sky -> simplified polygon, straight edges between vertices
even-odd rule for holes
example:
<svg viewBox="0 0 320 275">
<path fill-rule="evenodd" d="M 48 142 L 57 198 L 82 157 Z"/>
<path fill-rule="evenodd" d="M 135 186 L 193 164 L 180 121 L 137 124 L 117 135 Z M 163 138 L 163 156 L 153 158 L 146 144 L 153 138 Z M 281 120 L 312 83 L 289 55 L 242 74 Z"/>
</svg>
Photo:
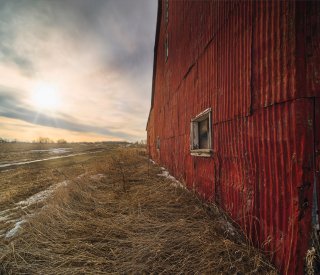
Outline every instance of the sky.
<svg viewBox="0 0 320 275">
<path fill-rule="evenodd" d="M 150 104 L 152 81 L 153 53 L 155 36 L 157 0 L 0 0 L 0 137 L 8 139 L 17 139 L 23 141 L 31 141 L 43 135 L 54 140 L 63 138 L 70 142 L 118 140 L 136 141 L 147 138 L 145 130 Z"/>
</svg>

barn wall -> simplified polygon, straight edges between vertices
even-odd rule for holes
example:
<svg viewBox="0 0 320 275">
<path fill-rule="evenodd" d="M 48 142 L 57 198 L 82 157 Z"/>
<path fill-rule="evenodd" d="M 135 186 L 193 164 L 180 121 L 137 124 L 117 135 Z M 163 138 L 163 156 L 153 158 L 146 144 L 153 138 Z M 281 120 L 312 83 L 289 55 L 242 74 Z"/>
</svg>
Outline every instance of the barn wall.
<svg viewBox="0 0 320 275">
<path fill-rule="evenodd" d="M 319 195 L 320 191 L 320 126 L 319 128 L 320 122 L 320 98 L 316 98 L 315 103 L 315 119 L 314 123 L 315 129 L 315 176 L 317 192 Z M 318 194 L 318 206 L 320 206 L 320 197 Z M 320 221 L 320 210 L 318 213 L 318 218 Z"/>
<path fill-rule="evenodd" d="M 319 140 L 319 117 L 314 121 L 316 110 L 319 114 L 319 84 L 319 14 L 320 4 L 311 2 L 276 1 L 169 1 L 169 20 L 167 25 L 164 19 L 164 2 L 158 6 L 163 10 L 158 20 L 159 34 L 156 44 L 153 103 L 147 128 L 149 153 L 152 159 L 169 169 L 172 174 L 205 199 L 217 203 L 231 215 L 242 227 L 255 244 L 266 251 L 272 251 L 272 260 L 284 274 L 302 274 L 304 259 L 310 235 L 312 196 L 314 177 L 314 140 Z M 213 154 L 211 158 L 196 157 L 190 156 L 190 120 L 207 107 L 212 107 L 212 128 Z M 169 42 L 169 56 L 166 62 L 164 45 L 167 38 Z M 160 137 L 160 150 L 156 150 L 156 140 Z M 319 166 L 319 154 L 316 161 Z"/>
</svg>

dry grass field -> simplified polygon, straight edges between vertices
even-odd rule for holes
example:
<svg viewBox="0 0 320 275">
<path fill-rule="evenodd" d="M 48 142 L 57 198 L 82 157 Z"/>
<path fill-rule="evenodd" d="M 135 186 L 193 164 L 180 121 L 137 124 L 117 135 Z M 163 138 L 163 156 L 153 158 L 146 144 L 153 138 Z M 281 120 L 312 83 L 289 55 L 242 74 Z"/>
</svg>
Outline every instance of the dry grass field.
<svg viewBox="0 0 320 275">
<path fill-rule="evenodd" d="M 116 144 L 101 143 L 95 144 L 65 144 L 61 145 L 53 144 L 36 144 L 20 143 L 12 144 L 8 143 L 6 144 L 0 144 L 0 181 L 1 185 L 0 194 L 0 211 L 6 209 L 11 204 L 27 197 L 53 184 L 63 180 L 73 178 L 94 168 L 99 161 L 111 150 L 119 146 Z"/>
<path fill-rule="evenodd" d="M 230 220 L 216 206 L 208 206 L 197 198 L 193 193 L 186 190 L 171 178 L 159 176 L 164 170 L 150 162 L 141 148 L 125 148 L 117 149 L 113 148 L 97 153 L 47 161 L 45 165 L 38 167 L 39 163 L 34 163 L 3 174 L 10 173 L 8 178 L 16 188 L 6 187 L 7 191 L 1 190 L 1 209 L 4 217 L 3 211 L 17 207 L 17 202 L 23 200 L 25 208 L 20 207 L 16 215 L 20 215 L 19 224 L 14 233 L 0 237 L 0 274 L 165 274 L 278 274 L 274 268 L 260 252 L 250 246 L 248 241 L 231 224 Z M 31 195 L 49 188 L 51 194 L 41 201 Z M 60 182 L 65 184 L 54 185 Z"/>
</svg>

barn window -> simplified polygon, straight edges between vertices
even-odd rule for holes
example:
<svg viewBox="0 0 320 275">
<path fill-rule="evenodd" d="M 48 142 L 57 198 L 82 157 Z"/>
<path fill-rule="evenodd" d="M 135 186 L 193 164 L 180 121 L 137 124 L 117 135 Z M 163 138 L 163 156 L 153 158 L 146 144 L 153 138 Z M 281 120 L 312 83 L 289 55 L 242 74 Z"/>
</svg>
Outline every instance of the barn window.
<svg viewBox="0 0 320 275">
<path fill-rule="evenodd" d="M 168 58 L 169 48 L 168 36 L 168 34 L 166 37 L 165 44 L 165 60 L 166 62 Z"/>
<path fill-rule="evenodd" d="M 199 156 L 210 157 L 212 153 L 212 137 L 211 124 L 211 108 L 208 108 L 191 120 L 190 137 L 190 147 L 191 155 L 195 156 Z"/>
</svg>

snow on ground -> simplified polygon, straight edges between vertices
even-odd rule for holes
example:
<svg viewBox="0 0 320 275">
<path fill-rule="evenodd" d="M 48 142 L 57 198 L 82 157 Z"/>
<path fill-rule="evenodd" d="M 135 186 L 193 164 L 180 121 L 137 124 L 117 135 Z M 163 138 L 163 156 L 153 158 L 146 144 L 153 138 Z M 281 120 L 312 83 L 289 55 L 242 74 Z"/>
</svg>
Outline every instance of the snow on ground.
<svg viewBox="0 0 320 275">
<path fill-rule="evenodd" d="M 230 222 L 226 221 L 226 232 L 232 235 L 233 236 L 235 236 L 237 232 L 235 228 Z"/>
<path fill-rule="evenodd" d="M 38 193 L 37 193 L 30 197 L 25 200 L 19 202 L 15 205 L 24 206 L 29 206 L 38 203 L 42 202 L 49 198 L 56 189 L 62 186 L 67 186 L 70 181 L 66 180 L 64 181 L 54 185 L 52 185 L 47 189 Z"/>
<path fill-rule="evenodd" d="M 56 156 L 43 159 L 34 160 L 19 162 L 8 163 L 6 164 L 0 165 L 0 168 L 15 166 L 18 166 L 33 163 L 45 161 L 54 159 L 58 159 L 63 158 L 75 156 L 86 154 L 87 153 L 79 153 L 77 154 L 73 154 L 65 156 Z"/>
<path fill-rule="evenodd" d="M 103 152 L 103 150 L 99 150 L 101 151 L 86 152 L 73 154 L 59 156 L 55 156 L 47 158 L 34 160 L 18 162 L 8 163 L 0 165 L 0 168 L 2 168 L 14 166 L 18 166 L 32 163 L 41 162 L 49 160 L 64 158 L 77 156 L 82 155 L 93 154 Z"/>
<path fill-rule="evenodd" d="M 21 227 L 21 225 L 25 223 L 27 221 L 25 220 L 21 220 L 17 222 L 16 221 L 14 228 L 13 228 L 10 230 L 5 234 L 5 238 L 10 238 L 15 236 L 18 232 Z"/>
<path fill-rule="evenodd" d="M 151 159 L 149 159 L 150 162 L 155 165 L 157 163 Z"/>
<path fill-rule="evenodd" d="M 48 152 L 52 154 L 62 154 L 70 152 L 73 149 L 71 148 L 53 148 L 51 149 L 47 149 L 39 150 L 41 149 L 36 150 L 32 150 L 29 152 Z"/>
<path fill-rule="evenodd" d="M 66 186 L 70 181 L 66 180 L 53 185 L 52 185 L 47 189 L 33 195 L 26 199 L 15 204 L 16 206 L 12 208 L 2 211 L 0 211 L 0 221 L 8 224 L 12 223 L 14 224 L 13 228 L 8 231 L 4 234 L 1 234 L 0 237 L 4 236 L 6 238 L 10 238 L 15 236 L 19 231 L 22 225 L 27 222 L 28 218 L 33 215 L 33 212 L 23 217 L 18 217 L 20 212 L 28 207 L 37 203 L 43 202 L 49 198 L 55 191 L 57 189 L 62 186 Z M 21 213 L 26 212 L 25 210 Z"/>
<path fill-rule="evenodd" d="M 179 188 L 177 187 L 182 188 L 187 190 L 186 186 L 184 185 L 169 173 L 164 167 L 160 167 L 161 171 L 162 172 L 156 175 L 160 177 L 164 177 L 167 179 L 171 180 L 173 182 L 171 183 L 174 187 Z M 222 223 L 222 225 L 226 233 L 230 234 L 230 235 L 234 236 L 237 234 L 237 230 L 235 228 L 229 221 L 225 220 L 223 225 Z M 155 163 L 155 162 L 151 160 L 150 160 L 154 165 Z"/>
<path fill-rule="evenodd" d="M 0 237 L 11 238 L 17 235 L 23 224 L 27 222 L 29 218 L 35 214 L 33 209 L 30 213 L 22 217 L 20 213 L 26 213 L 25 209 L 38 203 L 42 203 L 49 199 L 52 195 L 59 187 L 66 186 L 70 183 L 70 180 L 66 180 L 53 185 L 48 188 L 31 196 L 30 197 L 15 204 L 15 207 L 1 211 L 0 212 L 0 222 L 3 222 L 7 224 L 14 224 L 9 231 L 1 230 L 0 233 Z M 93 180 L 100 180 L 106 176 L 102 174 L 96 174 L 89 177 Z M 86 174 L 82 174 L 77 177 L 77 179 L 81 179 Z"/>
<path fill-rule="evenodd" d="M 172 184 L 175 187 L 179 187 L 185 189 L 187 188 L 179 181 L 174 177 L 171 175 L 170 174 L 164 167 L 162 167 L 160 168 L 162 172 L 161 174 L 157 174 L 157 176 L 162 177 L 164 177 L 172 181 L 171 185 Z"/>
<path fill-rule="evenodd" d="M 93 175 L 89 177 L 94 180 L 99 180 L 106 177 L 104 174 L 96 174 L 98 175 Z"/>
</svg>

